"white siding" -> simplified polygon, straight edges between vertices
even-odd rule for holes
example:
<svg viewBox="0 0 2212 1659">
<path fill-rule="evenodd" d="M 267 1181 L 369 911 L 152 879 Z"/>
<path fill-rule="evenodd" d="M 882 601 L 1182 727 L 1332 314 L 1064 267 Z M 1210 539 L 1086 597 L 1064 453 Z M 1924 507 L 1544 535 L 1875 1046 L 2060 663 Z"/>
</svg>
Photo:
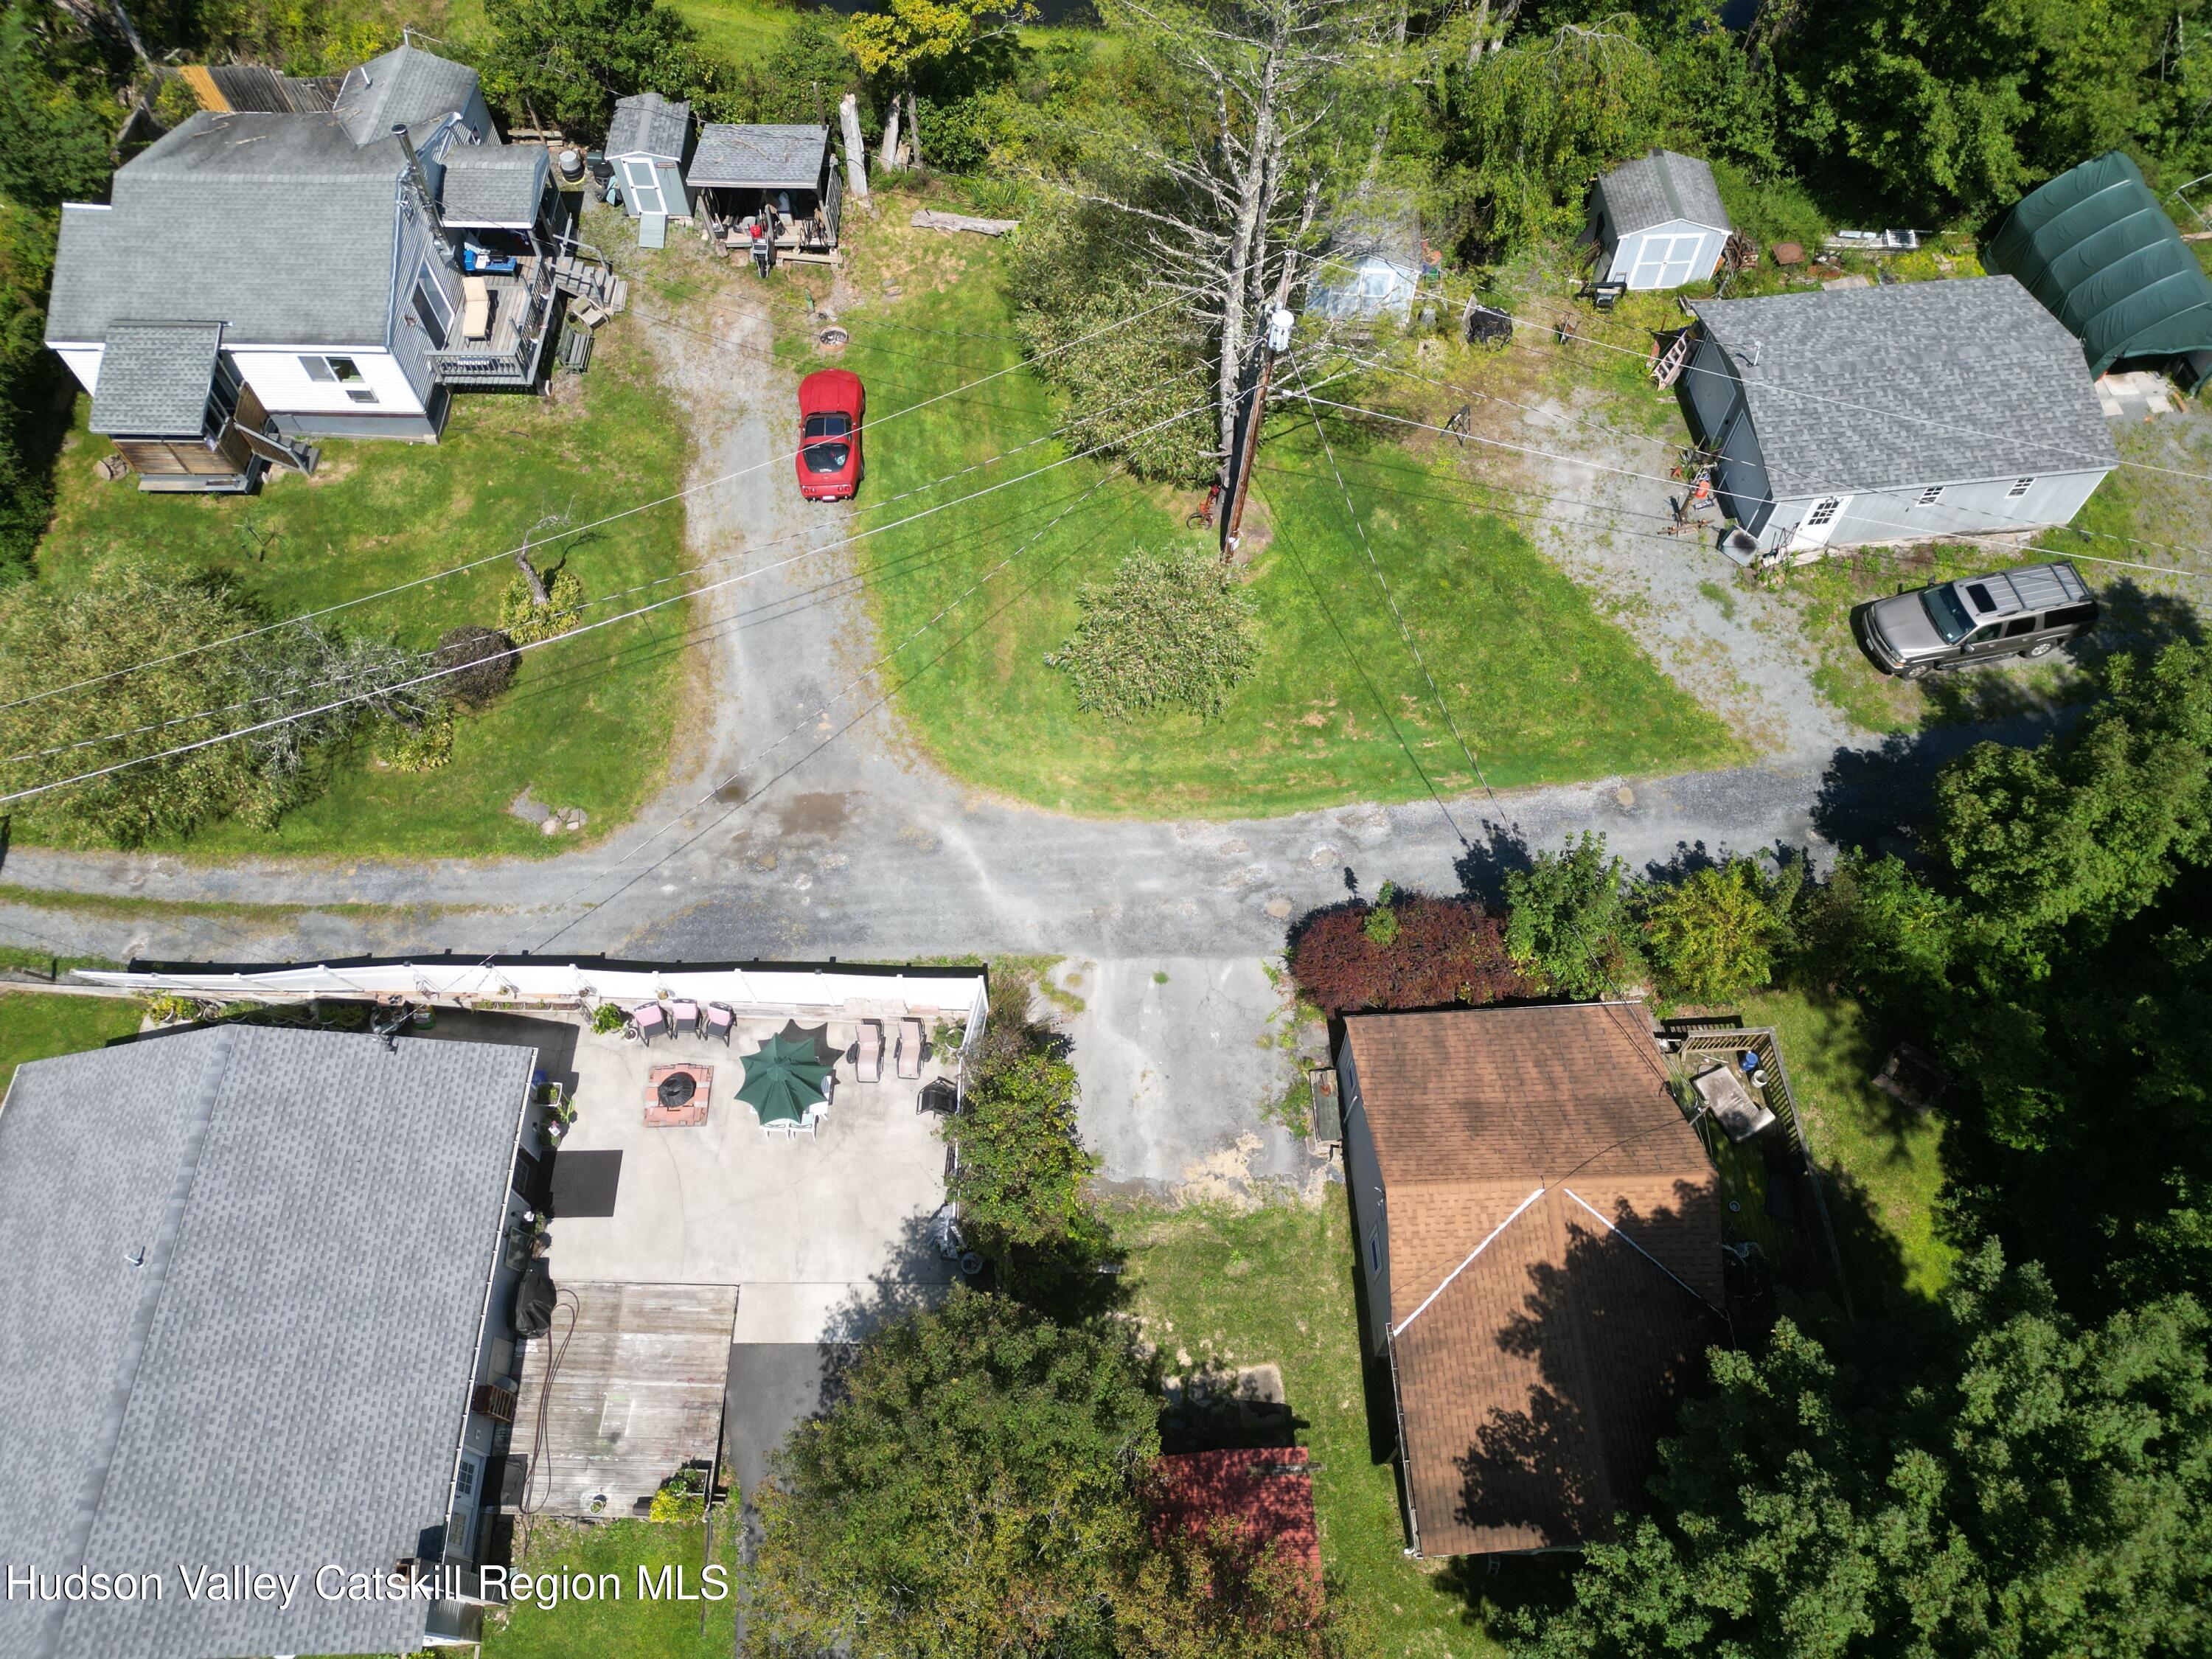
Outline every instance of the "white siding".
<svg viewBox="0 0 2212 1659">
<path fill-rule="evenodd" d="M 320 414 L 371 416 L 422 414 L 426 399 L 410 382 L 405 368 L 387 351 L 359 348 L 278 349 L 255 347 L 229 353 L 242 377 L 272 414 Z M 376 401 L 369 404 L 351 399 L 343 386 L 311 379 L 301 360 L 305 355 L 351 357 Z"/>
<path fill-rule="evenodd" d="M 2011 495 L 2016 478 L 1944 483 L 1939 500 L 1924 503 L 1921 498 L 1933 484 L 1850 495 L 1824 549 L 1798 556 L 1801 561 L 1840 547 L 2033 530 L 2066 524 L 2079 512 L 2108 471 L 2100 469 L 2036 477 L 2021 496 Z M 1784 546 L 1814 501 L 1808 499 L 1778 503 L 1771 520 L 1759 531 L 1763 548 Z"/>
<path fill-rule="evenodd" d="M 100 365 L 104 353 L 103 345 L 64 346 L 53 348 L 88 393 L 96 392 Z"/>
<path fill-rule="evenodd" d="M 1725 230 L 1680 220 L 1645 228 L 1621 238 L 1612 246 L 1607 280 L 1626 282 L 1632 289 L 1642 291 L 1675 287 L 1711 278 L 1727 240 Z M 1663 262 L 1663 270 L 1651 268 Z"/>
</svg>

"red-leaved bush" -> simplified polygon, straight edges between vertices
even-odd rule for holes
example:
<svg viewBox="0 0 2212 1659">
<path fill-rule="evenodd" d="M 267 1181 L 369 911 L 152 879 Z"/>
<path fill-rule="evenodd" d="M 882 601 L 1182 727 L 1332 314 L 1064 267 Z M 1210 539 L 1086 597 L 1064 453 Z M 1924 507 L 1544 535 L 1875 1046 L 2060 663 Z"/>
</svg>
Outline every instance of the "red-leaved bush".
<svg viewBox="0 0 2212 1659">
<path fill-rule="evenodd" d="M 1310 915 L 1293 931 L 1289 957 L 1291 975 L 1302 995 L 1329 1015 L 1368 1009 L 1401 1010 L 1459 1004 L 1480 1005 L 1539 994 L 1506 956 L 1502 922 L 1470 901 L 1401 893 L 1388 908 L 1396 919 L 1395 933 L 1387 923 L 1376 924 L 1377 906 L 1352 902 Z"/>
</svg>

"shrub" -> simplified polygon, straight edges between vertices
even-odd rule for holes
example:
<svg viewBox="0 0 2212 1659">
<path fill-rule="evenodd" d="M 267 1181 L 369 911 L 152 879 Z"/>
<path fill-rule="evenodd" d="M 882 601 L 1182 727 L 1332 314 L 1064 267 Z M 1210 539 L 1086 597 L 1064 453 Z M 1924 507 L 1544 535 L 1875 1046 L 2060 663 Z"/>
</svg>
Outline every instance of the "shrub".
<svg viewBox="0 0 2212 1659">
<path fill-rule="evenodd" d="M 1644 924 L 1644 946 L 1658 988 L 1671 998 L 1700 1003 L 1723 1002 L 1771 982 L 1777 951 L 1788 936 L 1784 884 L 1770 881 L 1753 860 L 1739 859 L 1693 872 L 1685 882 L 1660 892 L 1649 904 Z"/>
<path fill-rule="evenodd" d="M 451 706 L 441 704 L 412 724 L 396 718 L 386 720 L 378 730 L 374 747 L 375 756 L 387 766 L 404 772 L 421 773 L 436 769 L 450 762 L 454 744 L 455 718 Z"/>
<path fill-rule="evenodd" d="M 623 1008 L 611 1002 L 603 1002 L 592 1012 L 592 1028 L 594 1032 L 604 1035 L 618 1031 L 623 1029 L 629 1017 Z"/>
<path fill-rule="evenodd" d="M 588 598 L 580 576 L 564 568 L 556 569 L 545 580 L 550 603 L 538 605 L 527 579 L 518 574 L 502 595 L 498 629 L 516 647 L 532 644 L 568 630 L 580 616 Z"/>
<path fill-rule="evenodd" d="M 662 1482 L 651 1502 L 647 1518 L 653 1522 L 685 1522 L 697 1519 L 704 1513 L 703 1479 L 696 1469 L 683 1468 Z"/>
<path fill-rule="evenodd" d="M 947 1188 L 970 1238 L 994 1255 L 1015 1248 L 1058 1254 L 1066 1244 L 1087 1239 L 1094 1230 L 1084 1188 L 1098 1162 L 1080 1146 L 1076 1111 L 1077 1080 L 1073 1067 L 1052 1054 L 1034 1051 L 987 1074 L 968 1092 L 965 1112 L 947 1121 L 944 1133 L 959 1151 L 959 1166 Z"/>
<path fill-rule="evenodd" d="M 1607 854 L 1605 836 L 1587 831 L 1560 852 L 1539 854 L 1531 870 L 1507 876 L 1508 918 L 1504 939 L 1511 959 L 1544 990 L 1572 999 L 1594 999 L 1606 994 L 1609 986 L 1630 976 L 1633 965 L 1626 894 L 1629 873 L 1621 860 Z"/>
<path fill-rule="evenodd" d="M 1365 1009 L 1407 1009 L 1457 1004 L 1477 1006 L 1534 994 L 1535 988 L 1512 963 L 1505 951 L 1503 924 L 1471 901 L 1393 892 L 1389 906 L 1348 903 L 1316 913 L 1302 922 L 1293 936 L 1288 961 L 1299 994 L 1331 1016 Z M 1377 929 L 1373 919 L 1386 914 L 1393 919 L 1390 927 Z"/>
<path fill-rule="evenodd" d="M 463 709 L 481 709 L 491 704 L 512 685 L 519 663 L 512 641 L 501 632 L 474 624 L 453 629 L 441 637 L 432 656 L 430 668 L 443 677 L 432 684 Z"/>
<path fill-rule="evenodd" d="M 1153 551 L 1138 548 L 1127 556 L 1109 582 L 1085 584 L 1076 596 L 1083 617 L 1052 664 L 1069 675 L 1080 708 L 1117 720 L 1176 706 L 1206 717 L 1218 713 L 1226 693 L 1254 671 L 1258 648 L 1254 629 L 1255 604 L 1227 568 L 1205 552 L 1189 549 Z"/>
</svg>

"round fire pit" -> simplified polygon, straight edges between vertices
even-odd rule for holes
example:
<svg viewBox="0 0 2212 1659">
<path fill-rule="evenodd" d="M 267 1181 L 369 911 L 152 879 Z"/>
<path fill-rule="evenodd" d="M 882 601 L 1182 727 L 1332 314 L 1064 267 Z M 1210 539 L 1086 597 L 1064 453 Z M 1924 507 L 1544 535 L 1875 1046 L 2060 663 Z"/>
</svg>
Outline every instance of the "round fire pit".
<svg viewBox="0 0 2212 1659">
<path fill-rule="evenodd" d="M 696 1079 L 688 1073 L 678 1072 L 662 1079 L 659 1084 L 656 1091 L 659 1105 L 671 1110 L 679 1109 L 690 1103 L 697 1091 Z"/>
</svg>

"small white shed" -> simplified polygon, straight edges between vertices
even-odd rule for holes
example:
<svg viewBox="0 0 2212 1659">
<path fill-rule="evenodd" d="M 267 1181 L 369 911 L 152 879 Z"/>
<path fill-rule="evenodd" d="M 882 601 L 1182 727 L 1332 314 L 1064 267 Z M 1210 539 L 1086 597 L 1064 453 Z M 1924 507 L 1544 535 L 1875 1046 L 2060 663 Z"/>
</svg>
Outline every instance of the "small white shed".
<svg viewBox="0 0 2212 1659">
<path fill-rule="evenodd" d="M 1702 160 L 1662 149 L 1656 149 L 1601 176 L 1591 187 L 1586 237 L 1597 249 L 1595 283 L 1621 283 L 1632 291 L 1667 289 L 1709 278 L 1719 264 L 1732 228 L 1709 165 Z"/>
<path fill-rule="evenodd" d="M 1394 318 L 1401 324 L 1407 321 L 1425 264 L 1418 216 L 1410 197 L 1379 193 L 1363 197 L 1339 219 L 1331 234 L 1326 256 L 1315 265 L 1308 282 L 1305 310 L 1309 314 L 1346 319 Z"/>
<path fill-rule="evenodd" d="M 663 247 L 669 217 L 690 217 L 693 200 L 683 173 L 693 125 L 687 101 L 666 100 L 656 92 L 622 98 L 616 102 L 603 154 L 611 171 L 611 185 L 629 216 L 638 222 L 640 246 Z"/>
</svg>

